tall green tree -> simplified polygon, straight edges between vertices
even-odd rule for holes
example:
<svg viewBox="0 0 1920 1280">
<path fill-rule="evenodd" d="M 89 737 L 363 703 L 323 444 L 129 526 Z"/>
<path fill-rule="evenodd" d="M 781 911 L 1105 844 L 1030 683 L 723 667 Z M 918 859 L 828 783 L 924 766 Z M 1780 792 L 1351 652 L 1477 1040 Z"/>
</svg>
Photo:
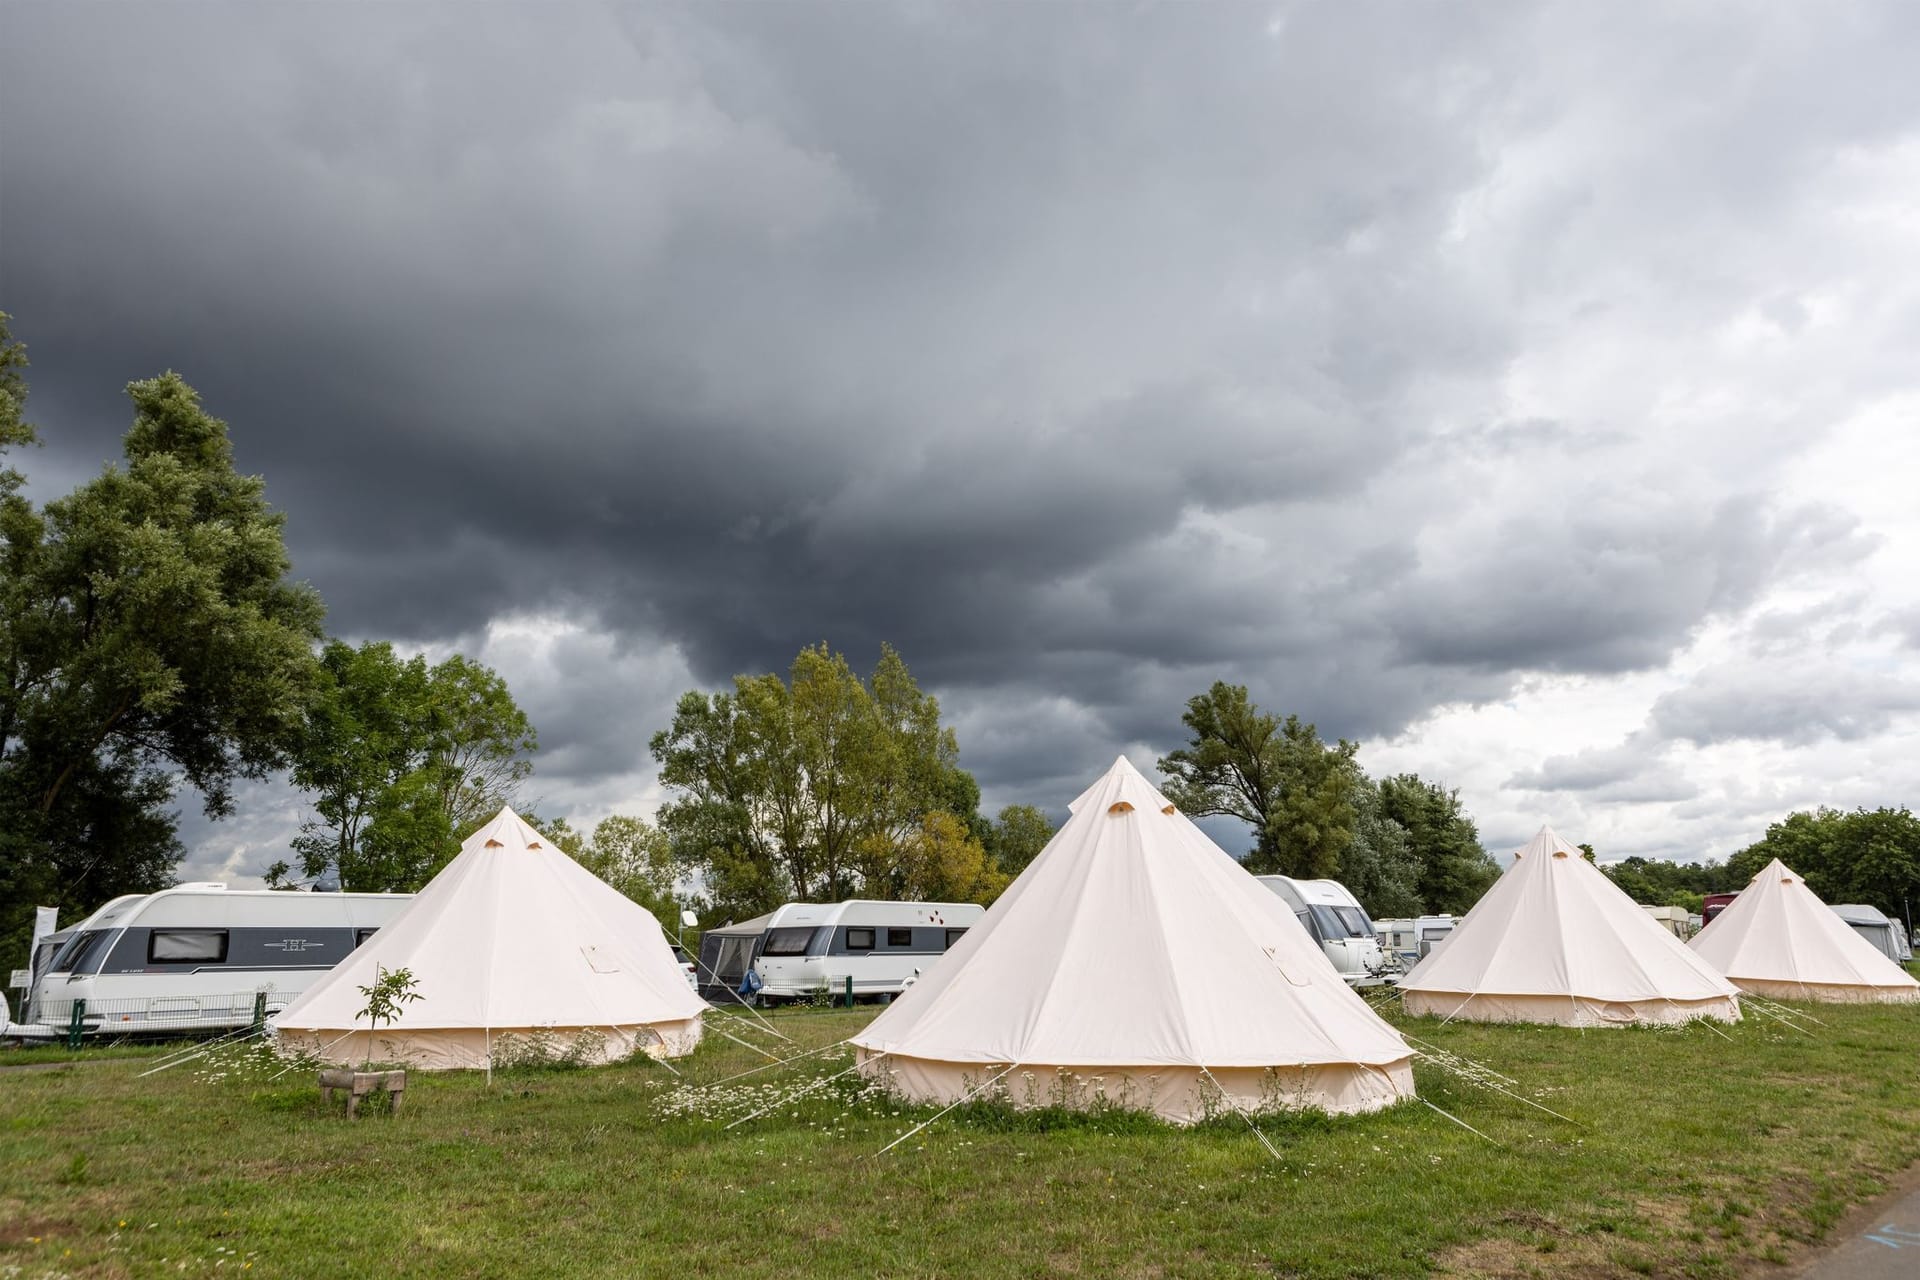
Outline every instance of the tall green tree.
<svg viewBox="0 0 1920 1280">
<path fill-rule="evenodd" d="M 1054 834 L 1054 825 L 1045 812 L 1034 806 L 1017 804 L 1003 807 L 992 823 L 985 845 L 1002 873 L 1010 878 L 1017 877 L 1045 847 Z"/>
<path fill-rule="evenodd" d="M 402 659 L 387 642 L 370 642 L 357 647 L 335 640 L 320 654 L 320 679 L 294 759 L 292 782 L 312 794 L 315 813 L 292 843 L 301 873 L 310 879 L 333 867 L 347 891 L 404 892 L 417 890 L 457 852 L 458 839 L 495 813 L 529 774 L 538 737 L 502 678 L 484 665 L 457 654 L 431 666 L 422 655 Z M 292 870 L 280 862 L 268 870 L 269 882 L 282 882 Z"/>
<path fill-rule="evenodd" d="M 961 818 L 941 809 L 926 811 L 882 874 L 890 897 L 903 900 L 992 903 L 1010 882 Z"/>
<path fill-rule="evenodd" d="M 1354 793 L 1355 820 L 1351 840 L 1340 856 L 1337 876 L 1376 920 L 1416 916 L 1424 913 L 1420 889 L 1421 862 L 1406 828 L 1386 813 L 1378 785 L 1362 774 L 1357 778 Z"/>
<path fill-rule="evenodd" d="M 299 736 L 313 685 L 322 607 L 311 587 L 290 581 L 282 517 L 267 505 L 263 480 L 236 472 L 226 425 L 204 411 L 195 392 L 174 373 L 128 386 L 135 413 L 124 443 L 124 462 L 35 512 L 11 469 L 0 482 L 4 617 L 0 617 L 0 659 L 7 671 L 0 699 L 0 824 L 6 830 L 0 932 L 18 935 L 35 901 L 70 909 L 165 879 L 179 853 L 167 804 L 181 780 L 196 790 L 210 817 L 229 813 L 236 779 L 263 777 L 285 764 Z M 0 444 L 27 444 L 33 437 L 21 416 L 21 357 L 9 338 L 0 340 Z M 105 844 L 108 831 L 128 842 Z"/>
<path fill-rule="evenodd" d="M 428 683 L 429 769 L 442 811 L 454 832 L 467 832 L 511 802 L 520 784 L 531 775 L 538 738 L 533 725 L 516 703 L 504 678 L 486 665 L 456 653 L 430 668 Z"/>
<path fill-rule="evenodd" d="M 928 849 L 927 815 L 955 804 L 977 807 L 977 786 L 958 776 L 958 748 L 952 730 L 941 725 L 937 700 L 919 689 L 899 655 L 886 646 L 872 675 L 864 680 L 824 644 L 801 651 L 784 679 L 776 675 L 738 676 L 731 692 L 685 694 L 669 728 L 655 735 L 651 746 L 673 796 L 659 814 L 681 864 L 707 886 L 707 916 L 719 920 L 756 914 L 790 899 L 832 900 L 864 892 L 889 897 L 906 881 L 897 872 L 902 860 Z M 975 845 L 970 814 L 956 814 Z"/>
<path fill-rule="evenodd" d="M 1190 736 L 1188 744 L 1158 761 L 1168 798 L 1190 816 L 1220 815 L 1238 818 L 1252 829 L 1255 845 L 1245 861 L 1249 870 L 1301 877 L 1331 876 L 1351 839 L 1355 821 L 1356 745 L 1343 740 L 1331 745 L 1322 742 L 1313 724 L 1264 712 L 1251 702 L 1246 687 L 1215 682 L 1207 692 L 1191 699 L 1182 717 Z"/>
<path fill-rule="evenodd" d="M 1406 830 L 1409 849 L 1419 867 L 1418 894 L 1428 913 L 1464 914 L 1498 878 L 1501 870 L 1479 843 L 1477 828 L 1462 806 L 1457 792 L 1426 781 L 1411 773 L 1379 780 L 1378 787 L 1382 812 Z"/>
<path fill-rule="evenodd" d="M 338 873 L 343 889 L 376 891 L 412 880 L 412 869 L 400 871 L 376 866 L 366 835 L 384 814 L 391 826 L 397 797 L 390 793 L 415 768 L 421 754 L 419 726 L 424 722 L 428 675 L 424 659 L 400 660 L 388 643 L 355 647 L 337 640 L 327 643 L 320 656 L 321 679 L 292 768 L 292 783 L 311 794 L 316 816 L 304 823 L 292 846 L 304 874 L 313 878 L 332 866 Z M 283 863 L 268 870 L 269 883 L 280 883 L 290 869 Z"/>
</svg>

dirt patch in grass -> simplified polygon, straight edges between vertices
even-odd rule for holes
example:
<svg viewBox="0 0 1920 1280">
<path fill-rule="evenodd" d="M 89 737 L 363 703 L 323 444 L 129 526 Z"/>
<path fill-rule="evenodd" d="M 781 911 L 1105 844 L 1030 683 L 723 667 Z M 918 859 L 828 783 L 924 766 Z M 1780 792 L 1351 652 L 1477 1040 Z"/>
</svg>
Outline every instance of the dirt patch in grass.
<svg viewBox="0 0 1920 1280">
<path fill-rule="evenodd" d="M 1642 1273 L 1617 1265 L 1611 1257 L 1610 1242 L 1597 1242 L 1590 1238 L 1555 1237 L 1550 1247 L 1507 1236 L 1491 1236 L 1441 1251 L 1433 1260 L 1436 1275 L 1473 1278 L 1477 1280 L 1537 1280 L 1541 1277 L 1562 1275 L 1601 1278 L 1607 1280 Z"/>
<path fill-rule="evenodd" d="M 70 1218 L 30 1217 L 15 1221 L 0 1222 L 0 1245 L 22 1244 L 75 1233 L 80 1229 L 80 1225 Z"/>
</svg>

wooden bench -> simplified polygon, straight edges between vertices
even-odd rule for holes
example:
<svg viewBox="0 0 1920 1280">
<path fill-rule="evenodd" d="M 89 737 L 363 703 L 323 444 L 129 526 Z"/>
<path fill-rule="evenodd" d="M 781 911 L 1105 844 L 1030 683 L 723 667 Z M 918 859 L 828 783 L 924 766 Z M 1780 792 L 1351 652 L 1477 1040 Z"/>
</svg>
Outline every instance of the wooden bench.
<svg viewBox="0 0 1920 1280">
<path fill-rule="evenodd" d="M 406 1085 L 406 1072 L 402 1070 L 366 1072 L 343 1069 L 319 1071 L 318 1078 L 324 1103 L 331 1104 L 336 1088 L 347 1092 L 346 1113 L 349 1118 L 357 1118 L 358 1107 L 362 1098 L 379 1089 L 390 1096 L 390 1114 L 397 1115 L 403 1099 Z"/>
</svg>

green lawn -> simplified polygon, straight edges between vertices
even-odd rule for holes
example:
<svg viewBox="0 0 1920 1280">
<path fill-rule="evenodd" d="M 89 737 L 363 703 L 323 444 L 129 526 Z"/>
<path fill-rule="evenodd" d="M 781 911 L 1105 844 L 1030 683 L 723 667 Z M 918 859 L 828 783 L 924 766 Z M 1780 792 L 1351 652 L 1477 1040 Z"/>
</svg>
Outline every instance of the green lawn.
<svg viewBox="0 0 1920 1280">
<path fill-rule="evenodd" d="M 1237 1117 L 1182 1132 L 1131 1116 L 1065 1117 L 964 1108 L 884 1157 L 878 1150 L 931 1111 L 893 1106 L 847 1078 L 729 1131 L 725 1122 L 847 1064 L 844 1050 L 716 1088 L 703 1086 L 762 1061 L 717 1032 L 673 1074 L 659 1064 L 436 1077 L 416 1074 L 403 1114 L 348 1121 L 322 1107 L 309 1075 L 277 1078 L 238 1053 L 139 1079 L 153 1056 L 88 1056 L 56 1070 L 0 1071 L 0 1276 L 106 1276 L 228 1272 L 278 1276 L 1152 1276 L 1733 1275 L 1792 1254 L 1920 1155 L 1920 1009 L 1820 1008 L 1810 1036 L 1757 1016 L 1729 1030 L 1595 1031 L 1404 1022 L 1410 1033 L 1507 1073 L 1532 1098 L 1581 1122 L 1569 1125 L 1426 1063 L 1417 1070 L 1422 1095 L 1493 1140 L 1487 1142 L 1417 1102 L 1365 1118 L 1286 1117 L 1261 1121 L 1282 1158 L 1274 1160 Z M 776 1014 L 775 1024 L 806 1047 L 836 1043 L 872 1015 L 865 1010 Z M 771 1045 L 765 1032 L 731 1014 L 712 1024 Z"/>
</svg>

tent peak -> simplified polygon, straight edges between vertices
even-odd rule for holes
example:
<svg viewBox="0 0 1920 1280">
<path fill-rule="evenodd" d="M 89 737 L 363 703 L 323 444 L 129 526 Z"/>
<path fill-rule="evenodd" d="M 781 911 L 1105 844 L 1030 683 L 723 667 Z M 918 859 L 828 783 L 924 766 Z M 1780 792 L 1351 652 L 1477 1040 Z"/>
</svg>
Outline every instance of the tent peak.
<svg viewBox="0 0 1920 1280">
<path fill-rule="evenodd" d="M 1094 805 L 1100 810 L 1110 813 L 1126 812 L 1115 807 L 1123 803 L 1133 810 L 1153 810 L 1166 815 L 1176 812 L 1171 804 L 1125 755 L 1120 755 L 1109 769 L 1069 805 L 1069 813 L 1077 813 L 1085 806 Z"/>
<path fill-rule="evenodd" d="M 1543 824 L 1537 834 L 1524 846 L 1513 854 L 1517 863 L 1532 853 L 1550 853 L 1557 857 L 1571 857 L 1581 854 L 1581 850 L 1568 842 L 1548 825 Z"/>
</svg>

